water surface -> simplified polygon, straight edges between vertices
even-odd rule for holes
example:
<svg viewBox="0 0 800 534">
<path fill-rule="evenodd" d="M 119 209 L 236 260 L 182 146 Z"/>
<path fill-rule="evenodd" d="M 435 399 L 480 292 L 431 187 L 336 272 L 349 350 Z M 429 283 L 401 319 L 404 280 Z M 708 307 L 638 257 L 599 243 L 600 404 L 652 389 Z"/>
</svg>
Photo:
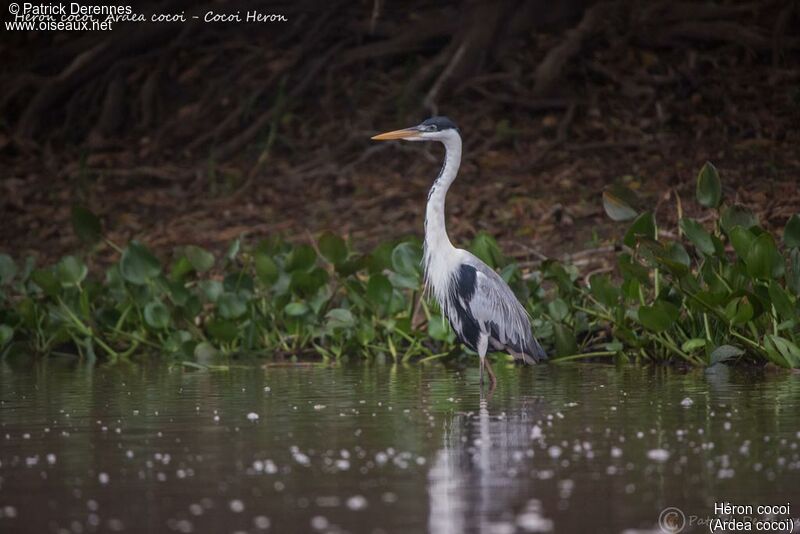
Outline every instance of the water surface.
<svg viewBox="0 0 800 534">
<path fill-rule="evenodd" d="M 461 371 L 435 365 L 243 366 L 224 371 L 198 371 L 151 362 L 131 366 L 89 367 L 52 359 L 29 365 L 0 365 L 0 532 L 72 533 L 93 532 L 364 532 L 368 533 L 421 532 L 658 532 L 658 516 L 665 507 L 677 506 L 688 516 L 713 516 L 714 501 L 774 504 L 791 503 L 800 510 L 800 376 L 793 374 L 730 370 L 696 371 L 580 364 L 526 368 L 496 366 L 500 384 L 490 397 L 479 392 L 476 369 Z M 684 531 L 705 530 L 695 524 Z"/>
</svg>

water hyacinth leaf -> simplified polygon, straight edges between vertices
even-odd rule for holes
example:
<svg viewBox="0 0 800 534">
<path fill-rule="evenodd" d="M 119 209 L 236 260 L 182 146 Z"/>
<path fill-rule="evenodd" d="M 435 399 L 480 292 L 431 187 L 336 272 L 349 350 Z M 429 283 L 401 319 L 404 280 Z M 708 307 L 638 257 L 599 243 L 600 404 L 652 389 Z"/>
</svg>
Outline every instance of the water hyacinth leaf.
<svg viewBox="0 0 800 534">
<path fill-rule="evenodd" d="M 688 273 L 691 265 L 691 260 L 686 250 L 680 242 L 671 242 L 664 246 L 662 253 L 658 256 L 662 263 L 666 265 L 669 270 L 676 274 L 681 275 Z"/>
<path fill-rule="evenodd" d="M 199 287 L 203 294 L 209 302 L 216 303 L 224 291 L 223 285 L 220 281 L 216 280 L 205 280 L 199 283 Z"/>
<path fill-rule="evenodd" d="M 696 195 L 697 201 L 703 206 L 709 208 L 716 208 L 720 205 L 722 198 L 722 191 L 721 184 L 717 170 L 710 162 L 706 162 L 700 171 L 697 178 Z"/>
<path fill-rule="evenodd" d="M 771 235 L 767 233 L 763 233 L 754 240 L 746 256 L 745 262 L 747 266 L 747 273 L 752 277 L 763 279 L 767 279 L 771 277 L 783 267 L 783 259 L 779 252 Z"/>
<path fill-rule="evenodd" d="M 491 267 L 495 269 L 505 264 L 505 259 L 499 246 L 494 238 L 485 232 L 481 231 L 474 238 L 469 248 L 472 253 Z"/>
<path fill-rule="evenodd" d="M 738 257 L 745 260 L 752 246 L 755 236 L 751 231 L 740 226 L 734 226 L 729 232 L 730 241 Z"/>
<path fill-rule="evenodd" d="M 329 329 L 348 329 L 353 328 L 356 324 L 355 318 L 350 310 L 342 308 L 335 308 L 328 311 L 326 315 L 326 324 Z"/>
<path fill-rule="evenodd" d="M 394 244 L 386 242 L 379 245 L 366 257 L 366 264 L 370 273 L 379 273 L 392 267 L 392 255 L 394 248 Z"/>
<path fill-rule="evenodd" d="M 590 290 L 593 296 L 601 303 L 610 307 L 617 305 L 620 295 L 620 291 L 618 288 L 614 287 L 608 275 L 602 274 L 596 274 L 590 277 Z"/>
<path fill-rule="evenodd" d="M 734 358 L 741 356 L 745 353 L 743 350 L 737 347 L 730 345 L 721 345 L 712 351 L 709 358 L 709 365 L 711 366 L 725 361 Z"/>
<path fill-rule="evenodd" d="M 316 263 L 316 254 L 314 250 L 310 245 L 302 244 L 294 247 L 288 258 L 286 266 L 287 271 L 307 271 L 314 267 Z"/>
<path fill-rule="evenodd" d="M 233 262 L 237 257 L 241 247 L 241 238 L 237 238 L 232 241 L 226 252 L 225 257 L 226 262 Z"/>
<path fill-rule="evenodd" d="M 707 256 L 713 255 L 717 251 L 710 235 L 701 224 L 694 220 L 687 218 L 682 218 L 679 223 L 682 230 L 688 238 L 700 252 Z"/>
<path fill-rule="evenodd" d="M 185 255 L 194 270 L 198 273 L 205 273 L 213 267 L 215 260 L 213 254 L 201 247 L 193 245 L 188 245 L 185 250 Z"/>
<path fill-rule="evenodd" d="M 774 335 L 766 335 L 764 339 L 768 342 L 765 344 L 768 353 L 774 362 L 785 367 L 800 367 L 800 348 L 791 341 L 780 336 Z"/>
<path fill-rule="evenodd" d="M 170 274 L 171 279 L 175 281 L 179 281 L 184 279 L 187 275 L 193 271 L 193 267 L 188 258 L 184 254 L 175 261 L 171 269 Z"/>
<path fill-rule="evenodd" d="M 79 284 L 84 280 L 88 273 L 88 267 L 80 260 L 74 256 L 66 256 L 59 261 L 56 267 L 56 276 L 59 282 L 64 286 L 74 286 Z"/>
<path fill-rule="evenodd" d="M 553 323 L 553 330 L 554 340 L 557 356 L 568 356 L 576 354 L 578 351 L 576 338 L 574 333 L 571 329 L 560 323 Z"/>
<path fill-rule="evenodd" d="M 215 339 L 226 344 L 237 339 L 238 333 L 238 329 L 236 325 L 233 321 L 221 319 L 216 319 L 209 322 L 206 327 L 209 334 Z"/>
<path fill-rule="evenodd" d="M 706 347 L 707 340 L 703 338 L 692 338 L 687 340 L 681 345 L 681 349 L 683 352 L 690 353 L 702 348 Z"/>
<path fill-rule="evenodd" d="M 784 237 L 783 237 L 786 247 L 791 248 L 800 248 L 800 215 L 794 213 L 790 218 L 785 227 L 784 232 Z"/>
<path fill-rule="evenodd" d="M 602 193 L 603 206 L 606 213 L 613 221 L 620 222 L 628 221 L 633 219 L 637 216 L 637 212 L 633 207 L 614 191 L 607 190 Z"/>
<path fill-rule="evenodd" d="M 302 316 L 306 314 L 310 311 L 310 307 L 304 302 L 294 302 L 287 304 L 284 308 L 284 313 L 291 317 L 298 317 Z"/>
<path fill-rule="evenodd" d="M 60 293 L 61 285 L 51 270 L 40 269 L 34 271 L 31 275 L 31 279 L 47 296 L 54 297 Z"/>
<path fill-rule="evenodd" d="M 646 328 L 655 332 L 661 332 L 670 328 L 679 317 L 680 311 L 678 307 L 671 303 L 663 300 L 657 300 L 652 306 L 644 305 L 640 306 L 638 310 L 638 318 L 640 323 Z"/>
<path fill-rule="evenodd" d="M 775 280 L 771 280 L 769 285 L 768 292 L 769 300 L 780 318 L 784 320 L 794 320 L 797 316 L 794 306 L 789 296 L 783 288 Z"/>
<path fill-rule="evenodd" d="M 404 242 L 396 246 L 392 252 L 391 261 L 393 270 L 402 276 L 414 279 L 418 281 L 420 278 L 420 273 L 422 257 L 422 252 L 420 247 L 408 242 Z"/>
<path fill-rule="evenodd" d="M 800 248 L 793 248 L 789 253 L 789 270 L 786 275 L 787 286 L 796 296 L 800 297 Z"/>
<path fill-rule="evenodd" d="M 241 294 L 229 292 L 224 292 L 219 298 L 217 305 L 220 315 L 226 319 L 236 319 L 244 315 L 247 311 L 247 301 Z"/>
<path fill-rule="evenodd" d="M 734 227 L 738 226 L 747 229 L 758 225 L 758 217 L 742 205 L 735 204 L 731 206 L 726 206 L 722 208 L 720 218 L 720 225 L 725 233 L 729 234 Z"/>
<path fill-rule="evenodd" d="M 0 324 L 0 348 L 2 348 L 12 340 L 14 333 L 14 329 L 10 326 L 5 324 Z"/>
<path fill-rule="evenodd" d="M 738 325 L 746 323 L 752 319 L 754 314 L 754 309 L 750 299 L 746 296 L 743 296 L 732 299 L 725 307 L 725 315 L 733 325 Z"/>
<path fill-rule="evenodd" d="M 449 324 L 443 316 L 438 314 L 432 314 L 428 323 L 428 335 L 435 340 L 443 342 L 451 342 L 454 337 L 454 334 L 451 329 Z"/>
<path fill-rule="evenodd" d="M 120 271 L 124 279 L 134 284 L 139 285 L 145 284 L 159 275 L 161 270 L 161 266 L 155 256 L 143 245 L 133 240 L 123 252 L 120 264 Z"/>
<path fill-rule="evenodd" d="M 12 282 L 17 272 L 17 267 L 13 259 L 8 254 L 2 253 L 0 255 L 0 285 L 7 285 Z"/>
<path fill-rule="evenodd" d="M 146 324 L 152 328 L 157 329 L 164 329 L 168 326 L 170 318 L 170 313 L 166 306 L 159 300 L 154 300 L 146 305 L 144 309 L 144 316 Z"/>
<path fill-rule="evenodd" d="M 327 282 L 328 278 L 327 272 L 319 268 L 308 271 L 298 271 L 292 272 L 289 286 L 290 290 L 296 294 L 308 297 L 317 292 Z"/>
<path fill-rule="evenodd" d="M 548 313 L 553 320 L 560 322 L 565 320 L 569 314 L 569 307 L 563 299 L 558 298 L 548 303 Z"/>
<path fill-rule="evenodd" d="M 371 275 L 368 282 L 366 294 L 369 301 L 373 306 L 385 311 L 389 309 L 393 293 L 393 288 L 391 283 L 387 277 L 379 273 Z"/>
<path fill-rule="evenodd" d="M 272 285 L 279 279 L 279 267 L 269 254 L 262 250 L 257 250 L 254 255 L 254 261 L 256 274 L 261 282 L 267 285 Z"/>
<path fill-rule="evenodd" d="M 647 211 L 638 216 L 631 225 L 624 237 L 623 241 L 626 246 L 633 248 L 636 244 L 638 238 L 642 237 L 655 240 L 657 240 L 655 219 L 652 212 Z"/>
<path fill-rule="evenodd" d="M 73 230 L 79 239 L 85 243 L 90 244 L 96 244 L 102 237 L 102 226 L 98 217 L 92 212 L 86 208 L 78 205 L 74 205 L 71 210 L 71 221 Z"/>
<path fill-rule="evenodd" d="M 318 247 L 323 257 L 335 266 L 341 265 L 347 258 L 347 249 L 345 241 L 341 237 L 329 232 L 325 232 L 320 237 L 318 241 Z"/>
</svg>

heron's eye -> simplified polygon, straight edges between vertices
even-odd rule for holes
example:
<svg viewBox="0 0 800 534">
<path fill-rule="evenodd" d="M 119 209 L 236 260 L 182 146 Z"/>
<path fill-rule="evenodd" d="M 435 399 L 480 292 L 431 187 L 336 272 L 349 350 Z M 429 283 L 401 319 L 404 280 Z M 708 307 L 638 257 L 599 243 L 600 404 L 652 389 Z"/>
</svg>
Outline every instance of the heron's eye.
<svg viewBox="0 0 800 534">
<path fill-rule="evenodd" d="M 424 131 L 429 132 L 433 132 L 437 130 L 437 127 L 434 125 L 427 125 L 426 127 L 425 125 Z"/>
</svg>

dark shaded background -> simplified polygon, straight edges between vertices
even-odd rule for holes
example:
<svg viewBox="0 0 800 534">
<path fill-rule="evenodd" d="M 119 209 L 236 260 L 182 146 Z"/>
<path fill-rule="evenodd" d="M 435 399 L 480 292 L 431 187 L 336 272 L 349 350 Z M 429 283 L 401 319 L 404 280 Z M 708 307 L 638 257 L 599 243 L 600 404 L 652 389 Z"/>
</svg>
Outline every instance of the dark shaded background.
<svg viewBox="0 0 800 534">
<path fill-rule="evenodd" d="M 0 251 L 51 258 L 79 246 L 68 225 L 70 206 L 80 202 L 100 214 L 113 240 L 138 238 L 165 252 L 177 244 L 196 243 L 218 249 L 240 234 L 255 239 L 277 232 L 297 241 L 325 227 L 349 235 L 358 249 L 385 239 L 421 233 L 425 192 L 438 169 L 439 147 L 369 142 L 374 132 L 411 125 L 434 112 L 448 115 L 460 125 L 466 144 L 466 162 L 449 198 L 450 231 L 460 243 L 483 229 L 501 238 L 508 253 L 523 259 L 587 249 L 620 232 L 603 218 L 599 192 L 607 185 L 620 181 L 640 191 L 667 231 L 676 214 L 675 194 L 691 214 L 694 176 L 707 159 L 720 169 L 728 201 L 744 202 L 766 222 L 780 227 L 798 208 L 800 89 L 800 7 L 797 2 L 549 1 L 367 1 L 313 2 L 137 2 L 136 12 L 228 13 L 251 10 L 286 15 L 288 23 L 117 24 L 111 32 L 2 32 L 0 147 Z"/>
</svg>

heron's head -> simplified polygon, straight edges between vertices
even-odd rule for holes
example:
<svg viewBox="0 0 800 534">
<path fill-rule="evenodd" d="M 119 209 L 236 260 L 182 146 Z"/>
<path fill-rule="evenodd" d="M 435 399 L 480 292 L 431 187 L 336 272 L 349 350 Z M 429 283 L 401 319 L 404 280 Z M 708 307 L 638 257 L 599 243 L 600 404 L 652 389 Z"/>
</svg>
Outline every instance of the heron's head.
<svg viewBox="0 0 800 534">
<path fill-rule="evenodd" d="M 408 128 L 383 133 L 372 137 L 372 140 L 390 140 L 401 139 L 409 141 L 437 141 L 444 142 L 453 137 L 459 135 L 457 127 L 448 117 L 438 116 L 427 119 L 418 125 Z"/>
</svg>

